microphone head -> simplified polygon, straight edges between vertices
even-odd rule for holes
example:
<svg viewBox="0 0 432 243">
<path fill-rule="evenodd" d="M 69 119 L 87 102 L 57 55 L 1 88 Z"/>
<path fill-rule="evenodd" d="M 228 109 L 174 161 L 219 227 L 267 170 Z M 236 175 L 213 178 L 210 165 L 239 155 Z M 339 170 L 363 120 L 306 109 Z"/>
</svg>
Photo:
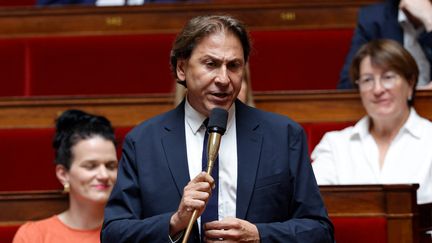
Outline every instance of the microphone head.
<svg viewBox="0 0 432 243">
<path fill-rule="evenodd" d="M 218 133 L 222 135 L 225 133 L 226 129 L 228 116 L 228 112 L 224 109 L 220 108 L 213 108 L 210 114 L 208 126 L 207 125 L 207 130 L 209 133 L 214 132 Z"/>
</svg>

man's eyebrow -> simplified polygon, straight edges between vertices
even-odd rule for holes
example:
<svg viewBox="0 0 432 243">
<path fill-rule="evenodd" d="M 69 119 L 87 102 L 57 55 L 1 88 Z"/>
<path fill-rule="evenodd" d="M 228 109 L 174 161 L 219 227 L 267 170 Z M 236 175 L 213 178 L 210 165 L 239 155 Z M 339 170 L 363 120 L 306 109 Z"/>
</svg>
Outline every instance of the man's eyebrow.
<svg viewBox="0 0 432 243">
<path fill-rule="evenodd" d="M 223 62 L 223 58 L 222 60 L 221 58 L 208 54 L 205 55 L 200 58 L 200 60 L 211 59 L 214 61 L 221 62 Z M 234 58 L 230 60 L 227 60 L 228 63 L 233 62 L 243 62 L 243 59 L 241 58 Z"/>
</svg>

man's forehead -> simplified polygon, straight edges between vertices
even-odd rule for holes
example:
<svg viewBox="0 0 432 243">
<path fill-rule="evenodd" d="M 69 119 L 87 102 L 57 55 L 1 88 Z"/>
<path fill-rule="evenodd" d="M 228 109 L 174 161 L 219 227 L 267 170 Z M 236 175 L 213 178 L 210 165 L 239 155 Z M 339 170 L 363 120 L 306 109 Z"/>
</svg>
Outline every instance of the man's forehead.
<svg viewBox="0 0 432 243">
<path fill-rule="evenodd" d="M 232 34 L 215 33 L 205 37 L 199 41 L 193 50 L 191 55 L 196 57 L 200 59 L 205 58 L 209 58 L 219 60 L 229 60 L 227 61 L 236 60 L 244 60 L 244 51 L 241 43 L 239 39 L 236 35 Z"/>
</svg>

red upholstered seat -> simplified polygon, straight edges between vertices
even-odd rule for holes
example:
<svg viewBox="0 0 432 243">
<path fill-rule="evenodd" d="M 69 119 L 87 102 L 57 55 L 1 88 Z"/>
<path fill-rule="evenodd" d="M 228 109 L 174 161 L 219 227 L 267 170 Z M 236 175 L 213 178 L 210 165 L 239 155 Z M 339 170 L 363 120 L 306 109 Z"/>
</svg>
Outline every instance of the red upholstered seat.
<svg viewBox="0 0 432 243">
<path fill-rule="evenodd" d="M 36 1 L 37 0 L 0 0 L 0 7 L 8 7 L 25 6 L 31 6 L 35 5 Z"/>
<path fill-rule="evenodd" d="M 119 127 L 115 128 L 115 131 L 117 143 L 117 149 L 118 159 L 120 160 L 121 153 L 122 151 L 122 147 L 124 139 L 127 134 L 132 128 L 133 127 Z"/>
<path fill-rule="evenodd" d="M 335 217 L 331 219 L 335 227 L 335 238 L 337 243 L 383 243 L 387 242 L 387 223 L 386 219 L 381 217 L 367 218 L 366 217 L 362 218 Z"/>
<path fill-rule="evenodd" d="M 25 46 L 23 41 L 17 40 L 0 40 L 0 92 L 0 96 L 21 96 L 25 95 L 24 91 L 25 75 Z"/>
<path fill-rule="evenodd" d="M 313 151 L 314 147 L 318 144 L 326 132 L 335 131 L 343 129 L 347 127 L 355 124 L 355 122 L 347 121 L 349 122 L 328 122 L 306 123 L 302 123 L 302 125 L 305 131 L 308 138 L 308 142 L 309 154 Z"/>
<path fill-rule="evenodd" d="M 55 175 L 55 167 L 53 162 L 54 156 L 54 152 L 51 147 L 51 142 L 53 135 L 53 129 L 48 128 L 44 129 L 0 129 L 0 149 L 2 169 L 0 171 L 0 191 L 30 190 L 34 190 L 57 189 L 61 187 Z"/>
<path fill-rule="evenodd" d="M 175 83 L 170 71 L 169 60 L 170 49 L 174 38 L 174 34 L 145 34 L 143 35 L 101 36 L 49 37 L 28 39 L 31 62 L 31 95 L 75 95 L 161 93 L 172 92 Z"/>
<path fill-rule="evenodd" d="M 98 95 L 154 93 L 168 93 L 173 91 L 175 81 L 170 72 L 169 57 L 171 46 L 176 34 L 158 33 L 151 34 L 103 36 L 56 36 L 4 39 L 0 39 L 0 50 L 3 54 L 0 58 L 0 79 L 3 87 L 0 91 L 0 96 L 29 95 L 33 96 L 46 95 Z M 287 90 L 336 89 L 339 73 L 350 44 L 352 29 L 322 30 L 290 30 L 252 31 L 253 48 L 250 62 L 253 90 L 258 91 Z"/>
<path fill-rule="evenodd" d="M 4 225 L 0 226 L 0 242 L 3 243 L 8 243 L 12 242 L 14 236 L 20 225 Z"/>
<path fill-rule="evenodd" d="M 342 67 L 351 42 L 352 33 L 352 29 L 322 30 L 289 30 L 267 31 L 257 31 L 251 32 L 253 43 L 253 48 L 250 62 L 252 85 L 254 90 L 260 91 L 269 90 L 300 90 L 323 89 L 335 89 L 339 78 L 339 73 Z"/>
<path fill-rule="evenodd" d="M 0 154 L 2 155 L 0 161 L 2 168 L 0 171 L 0 191 L 40 190 L 60 189 L 61 185 L 58 181 L 55 175 L 54 154 L 51 143 L 54 132 L 54 128 L 32 128 L 30 129 L 0 129 Z M 125 135 L 130 129 L 129 127 L 121 127 L 116 129 L 116 134 L 118 142 L 118 151 L 120 155 L 121 147 Z"/>
</svg>

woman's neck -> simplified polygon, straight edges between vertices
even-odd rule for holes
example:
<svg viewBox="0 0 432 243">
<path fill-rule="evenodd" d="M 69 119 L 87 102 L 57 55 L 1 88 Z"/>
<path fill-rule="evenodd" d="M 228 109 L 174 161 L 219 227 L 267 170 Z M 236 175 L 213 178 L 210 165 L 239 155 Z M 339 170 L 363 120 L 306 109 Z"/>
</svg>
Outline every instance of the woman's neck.
<svg viewBox="0 0 432 243">
<path fill-rule="evenodd" d="M 378 147 L 379 155 L 378 161 L 380 169 L 384 166 L 385 158 L 388 150 L 393 140 L 399 132 L 407 120 L 409 116 L 410 111 L 408 107 L 408 109 L 404 110 L 400 115 L 393 119 L 381 120 L 371 119 L 370 126 L 370 132 L 376 143 Z"/>
<path fill-rule="evenodd" d="M 408 118 L 410 113 L 410 109 L 408 108 L 403 110 L 400 115 L 393 118 L 385 119 L 381 120 L 375 119 L 371 119 L 370 132 L 373 137 L 377 140 L 383 141 L 387 141 L 388 143 L 392 143 L 391 142 L 406 122 Z"/>
<path fill-rule="evenodd" d="M 70 227 L 75 229 L 84 230 L 89 230 L 96 229 L 102 226 L 103 221 L 104 205 L 102 204 L 90 204 L 87 202 L 84 203 L 77 200 L 72 200 L 71 198 L 69 208 L 65 211 L 59 215 L 60 220 L 65 224 Z"/>
</svg>

